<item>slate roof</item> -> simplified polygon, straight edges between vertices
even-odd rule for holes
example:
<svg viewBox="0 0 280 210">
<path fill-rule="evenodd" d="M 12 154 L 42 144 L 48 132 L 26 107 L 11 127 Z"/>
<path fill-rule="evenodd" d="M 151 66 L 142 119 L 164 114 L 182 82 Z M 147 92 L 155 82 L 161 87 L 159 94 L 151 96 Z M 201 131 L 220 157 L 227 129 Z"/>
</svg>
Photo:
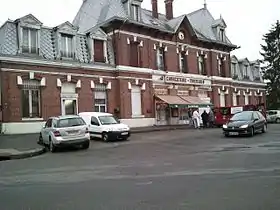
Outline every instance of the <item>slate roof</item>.
<svg viewBox="0 0 280 210">
<path fill-rule="evenodd" d="M 167 21 L 165 15 L 161 14 L 160 13 L 158 18 L 154 18 L 151 11 L 141 8 L 141 20 L 138 22 L 133 21 L 129 15 L 121 0 L 85 0 L 73 21 L 73 25 L 78 26 L 80 31 L 84 32 L 97 25 L 101 25 L 105 22 L 109 20 L 117 19 L 124 20 L 138 24 L 145 25 L 149 27 L 172 33 L 175 33 L 185 17 L 187 17 L 197 37 L 205 41 L 214 42 L 227 45 L 233 47 L 237 46 L 233 45 L 227 37 L 224 42 L 221 42 L 215 34 L 215 28 L 214 30 L 213 25 L 224 22 L 222 18 L 215 20 L 207 8 L 203 8 L 193 12 L 189 14 L 179 16 Z"/>
<path fill-rule="evenodd" d="M 257 60 L 253 61 L 249 61 L 248 58 L 243 58 L 239 59 L 235 56 L 231 56 L 231 61 L 232 63 L 236 63 L 237 77 L 236 79 L 242 81 L 251 81 L 263 83 L 264 82 L 261 74 L 260 61 Z M 249 78 L 248 79 L 244 78 L 243 73 L 245 69 L 245 65 L 248 65 L 248 74 Z M 233 67 L 231 70 L 233 78 L 235 76 L 234 74 L 234 70 Z"/>
<path fill-rule="evenodd" d="M 11 56 L 30 57 L 34 59 L 57 60 L 62 59 L 60 55 L 60 49 L 58 49 L 59 41 L 60 43 L 57 33 L 58 28 L 62 26 L 68 25 L 71 27 L 72 23 L 66 22 L 58 26 L 59 27 L 50 28 L 43 26 L 39 29 L 40 33 L 39 54 L 24 54 L 20 53 L 20 47 L 21 45 L 18 41 L 18 37 L 17 22 L 28 18 L 32 20 L 38 20 L 32 15 L 30 14 L 25 16 L 14 21 L 9 20 L 4 23 L 0 29 L 0 55 Z M 76 47 L 74 59 L 65 59 L 65 62 L 73 62 L 90 63 L 90 53 L 88 45 L 87 36 L 82 33 L 76 33 L 75 36 L 75 47 Z M 114 64 L 114 58 L 113 47 L 110 39 L 108 39 L 108 44 L 107 48 L 109 64 Z M 104 39 L 108 38 L 104 36 L 104 32 L 102 33 L 100 28 L 94 28 L 91 30 L 91 34 L 95 34 L 95 36 Z"/>
</svg>

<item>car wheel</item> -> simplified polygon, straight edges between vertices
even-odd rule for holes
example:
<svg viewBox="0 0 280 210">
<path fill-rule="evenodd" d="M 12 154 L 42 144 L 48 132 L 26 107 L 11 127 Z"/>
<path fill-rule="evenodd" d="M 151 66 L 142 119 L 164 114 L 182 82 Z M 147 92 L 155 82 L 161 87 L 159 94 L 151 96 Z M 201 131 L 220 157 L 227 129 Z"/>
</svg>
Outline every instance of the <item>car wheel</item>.
<svg viewBox="0 0 280 210">
<path fill-rule="evenodd" d="M 229 133 L 224 133 L 225 138 L 226 137 L 229 137 Z"/>
<path fill-rule="evenodd" d="M 109 141 L 109 137 L 107 133 L 103 133 L 102 135 L 102 139 L 104 142 L 108 142 Z"/>
<path fill-rule="evenodd" d="M 251 127 L 250 132 L 250 136 L 253 137 L 255 133 L 254 127 Z"/>
<path fill-rule="evenodd" d="M 267 131 L 267 125 L 266 124 L 263 126 L 262 133 L 266 133 Z"/>
<path fill-rule="evenodd" d="M 50 152 L 54 153 L 56 150 L 56 148 L 51 139 L 49 141 L 49 148 Z"/>
<path fill-rule="evenodd" d="M 277 118 L 275 122 L 278 124 L 280 123 L 280 118 Z"/>
<path fill-rule="evenodd" d="M 42 139 L 42 134 L 40 133 L 39 135 L 38 144 L 43 145 L 44 145 L 43 138 Z"/>
<path fill-rule="evenodd" d="M 86 143 L 84 143 L 82 147 L 84 149 L 88 149 L 90 145 L 90 143 L 88 142 Z"/>
</svg>

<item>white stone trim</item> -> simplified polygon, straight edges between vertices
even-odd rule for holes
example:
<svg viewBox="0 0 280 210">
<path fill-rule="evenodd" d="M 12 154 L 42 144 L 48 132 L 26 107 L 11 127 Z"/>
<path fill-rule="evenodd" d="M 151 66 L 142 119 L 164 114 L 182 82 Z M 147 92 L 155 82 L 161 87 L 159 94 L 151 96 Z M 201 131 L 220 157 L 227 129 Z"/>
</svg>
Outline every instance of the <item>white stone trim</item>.
<svg viewBox="0 0 280 210">
<path fill-rule="evenodd" d="M 111 90 L 112 88 L 111 82 L 108 82 L 107 86 L 106 87 L 107 90 Z"/>
<path fill-rule="evenodd" d="M 105 59 L 105 63 L 108 63 L 108 59 L 107 46 L 107 41 L 103 41 L 103 50 Z"/>
<path fill-rule="evenodd" d="M 94 64 L 89 64 L 89 65 L 78 63 L 69 63 L 61 61 L 57 62 L 53 61 L 40 60 L 25 58 L 7 57 L 1 57 L 0 55 L 0 60 L 3 61 L 16 62 L 14 63 L 20 64 L 18 63 L 26 64 L 30 64 L 35 65 L 33 64 L 42 65 L 49 65 L 57 67 L 65 67 L 72 68 L 77 69 L 75 68 L 90 69 L 96 71 L 96 69 L 100 70 L 113 71 L 115 70 L 115 68 L 111 66 L 107 66 Z"/>
<path fill-rule="evenodd" d="M 257 83 L 253 82 L 245 81 L 232 80 L 233 83 L 240 84 L 250 85 L 259 86 L 264 86 L 264 87 L 268 85 L 264 83 Z"/>
<path fill-rule="evenodd" d="M 116 65 L 116 70 L 121 71 L 126 71 L 137 72 L 152 74 L 153 70 L 148 68 L 144 68 L 134 67 L 128 66 L 118 65 L 117 67 Z"/>
<path fill-rule="evenodd" d="M 95 88 L 95 84 L 94 81 L 90 80 L 92 81 L 90 81 L 91 89 L 94 89 Z"/>
<path fill-rule="evenodd" d="M 131 90 L 132 88 L 131 82 L 128 82 L 128 90 Z"/>
<path fill-rule="evenodd" d="M 129 32 L 121 30 L 115 30 L 115 33 L 120 33 L 126 35 L 133 36 L 137 36 L 141 38 L 148 39 L 149 39 L 156 42 L 170 44 L 168 45 L 173 45 L 177 46 L 178 44 L 181 45 L 185 45 L 185 43 L 169 41 L 160 39 L 157 39 L 147 35 L 139 34 L 131 32 Z M 214 49 L 210 49 L 199 47 L 192 45 L 188 45 L 189 48 L 195 49 L 203 51 L 211 51 L 213 52 L 225 54 L 229 55 L 230 53 L 222 51 L 221 51 Z M 110 36 L 114 35 L 113 34 L 113 32 L 111 32 L 107 34 Z"/>
<path fill-rule="evenodd" d="M 143 83 L 141 87 L 141 90 L 146 90 L 146 83 Z"/>
<path fill-rule="evenodd" d="M 22 85 L 23 83 L 22 77 L 21 76 L 17 76 L 17 85 Z M 40 86 L 45 86 L 46 84 L 46 78 L 44 77 L 42 77 L 40 81 Z M 29 72 L 29 79 L 32 79 L 30 80 L 34 79 L 34 72 Z"/>
</svg>

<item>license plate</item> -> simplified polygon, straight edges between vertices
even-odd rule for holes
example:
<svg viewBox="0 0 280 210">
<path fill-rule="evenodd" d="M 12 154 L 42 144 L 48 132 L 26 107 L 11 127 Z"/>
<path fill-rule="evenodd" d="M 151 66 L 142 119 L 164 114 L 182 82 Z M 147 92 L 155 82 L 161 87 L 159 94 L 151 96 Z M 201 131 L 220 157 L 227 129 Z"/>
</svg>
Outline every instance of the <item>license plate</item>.
<svg viewBox="0 0 280 210">
<path fill-rule="evenodd" d="M 77 131 L 68 131 L 67 133 L 70 135 L 74 135 L 78 133 Z"/>
<path fill-rule="evenodd" d="M 229 132 L 229 135 L 238 135 L 238 132 Z"/>
<path fill-rule="evenodd" d="M 120 134 L 122 135 L 128 135 L 128 132 L 124 132 L 122 133 Z"/>
</svg>

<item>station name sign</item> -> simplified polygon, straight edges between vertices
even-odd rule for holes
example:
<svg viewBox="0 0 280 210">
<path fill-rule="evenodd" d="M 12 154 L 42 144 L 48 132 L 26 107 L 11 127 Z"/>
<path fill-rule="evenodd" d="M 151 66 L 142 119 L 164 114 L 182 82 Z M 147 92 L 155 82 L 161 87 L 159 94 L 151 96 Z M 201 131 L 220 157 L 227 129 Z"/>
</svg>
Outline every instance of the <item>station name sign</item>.
<svg viewBox="0 0 280 210">
<path fill-rule="evenodd" d="M 168 83 L 183 84 L 190 84 L 205 85 L 205 80 L 201 79 L 195 79 L 183 77 L 171 76 L 165 76 L 165 82 Z"/>
</svg>

